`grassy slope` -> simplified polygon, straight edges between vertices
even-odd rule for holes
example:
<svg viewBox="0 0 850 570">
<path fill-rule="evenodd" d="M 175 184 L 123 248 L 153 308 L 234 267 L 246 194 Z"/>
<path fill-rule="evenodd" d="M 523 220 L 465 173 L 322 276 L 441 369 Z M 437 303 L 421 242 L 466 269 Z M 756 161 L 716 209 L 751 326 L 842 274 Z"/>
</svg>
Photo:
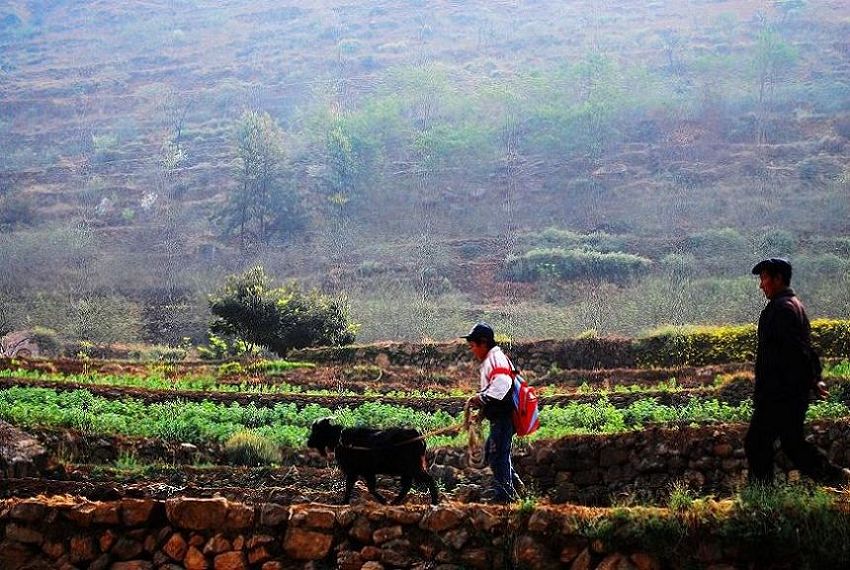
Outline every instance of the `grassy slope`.
<svg viewBox="0 0 850 570">
<path fill-rule="evenodd" d="M 163 229 L 177 223 L 178 260 L 162 261 L 208 275 L 247 262 L 225 252 L 212 271 L 195 248 L 214 239 L 207 218 L 230 184 L 230 124 L 244 106 L 270 110 L 289 131 L 301 128 L 299 113 L 344 80 L 343 101 L 353 111 L 378 90 L 388 68 L 415 65 L 423 54 L 468 85 L 531 68 L 548 69 L 579 60 L 595 48 L 625 67 L 637 61 L 658 72 L 678 57 L 690 66 L 685 78 L 697 90 L 731 92 L 752 90 L 751 69 L 716 86 L 699 58 L 724 53 L 743 64 L 754 42 L 752 23 L 763 10 L 769 20 L 780 22 L 783 16 L 758 2 L 635 2 L 615 10 L 593 3 L 544 2 L 514 9 L 476 2 L 450 6 L 405 2 L 339 7 L 329 2 L 283 8 L 276 2 L 200 3 L 190 6 L 159 1 L 132 7 L 97 1 L 85 7 L 62 1 L 47 4 L 16 2 L 4 10 L 19 17 L 0 48 L 3 78 L 0 142 L 4 180 L 33 198 L 42 227 L 63 225 L 81 215 L 89 220 L 105 272 L 114 273 L 91 285 L 98 289 L 120 289 L 137 300 L 157 295 L 154 279 L 139 268 L 161 265 Z M 788 223 L 802 236 L 840 233 L 843 207 L 823 183 L 805 186 L 798 179 L 799 166 L 810 156 L 846 161 L 846 144 L 824 145 L 842 108 L 829 108 L 829 90 L 848 78 L 843 53 L 848 14 L 840 1 L 808 5 L 790 29 L 789 41 L 799 55 L 799 66 L 776 90 L 792 90 L 791 108 L 774 110 L 782 119 L 759 158 L 749 139 L 729 140 L 717 136 L 722 124 L 748 119 L 722 98 L 697 110 L 681 108 L 651 119 L 663 134 L 652 142 L 614 144 L 591 170 L 581 156 L 523 165 L 512 207 L 513 225 L 520 231 L 534 231 L 552 225 L 624 233 L 633 244 L 628 249 L 658 259 L 681 248 L 681 236 L 710 227 L 773 228 Z M 523 335 L 542 336 L 556 330 L 638 330 L 664 321 L 740 320 L 746 294 L 735 290 L 727 312 L 722 294 L 692 311 L 664 306 L 648 316 L 630 314 L 644 307 L 636 291 L 591 288 L 542 294 L 536 286 L 503 283 L 494 277 L 503 250 L 515 244 L 501 213 L 502 181 L 485 168 L 440 175 L 436 210 L 408 193 L 416 182 L 404 178 L 377 194 L 383 215 L 375 217 L 372 205 L 359 213 L 345 238 L 341 277 L 327 278 L 333 247 L 323 234 L 335 229 L 316 212 L 316 235 L 308 244 L 269 253 L 263 260 L 279 274 L 306 277 L 331 288 L 341 285 L 355 299 L 355 317 L 366 324 L 361 338 L 445 338 L 475 314 L 506 321 Z M 172 203 L 162 197 L 151 214 L 139 208 L 143 196 L 152 190 L 163 196 L 171 189 L 159 165 L 162 138 L 187 109 L 182 139 L 188 156 L 177 177 L 187 192 Z M 848 301 L 829 283 L 811 295 L 816 313 L 841 312 Z M 113 202 L 104 215 L 78 204 L 92 186 Z M 655 279 L 641 287 L 659 299 L 671 296 L 667 281 Z M 444 294 L 442 281 L 419 283 L 422 267 L 431 267 L 451 285 Z M 601 194 L 589 197 L 577 182 L 585 178 L 594 171 Z M 382 271 L 368 278 L 357 271 L 364 262 L 378 262 Z M 752 175 L 754 160 L 769 164 L 768 179 Z M 755 252 L 735 253 L 733 267 L 746 265 Z M 680 53 L 664 50 L 669 37 L 680 37 Z M 197 288 L 197 279 L 183 274 L 180 284 Z M 700 303 L 699 295 L 679 301 L 684 307 Z M 769 196 L 752 190 L 766 179 Z M 508 303 L 507 315 L 485 311 Z M 478 243 L 469 239 L 469 232 L 491 238 Z M 430 226 L 421 220 L 424 211 L 431 211 Z M 575 312 L 564 311 L 557 305 L 577 305 Z M 669 183 L 690 177 L 698 183 Z M 423 250 L 423 233 L 431 238 Z"/>
</svg>

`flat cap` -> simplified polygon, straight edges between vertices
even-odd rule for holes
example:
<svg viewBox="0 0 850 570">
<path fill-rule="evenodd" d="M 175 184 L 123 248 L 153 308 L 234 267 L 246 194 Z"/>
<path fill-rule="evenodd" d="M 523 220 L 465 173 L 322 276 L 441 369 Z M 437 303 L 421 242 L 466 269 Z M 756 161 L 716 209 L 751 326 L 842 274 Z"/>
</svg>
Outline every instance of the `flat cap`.
<svg viewBox="0 0 850 570">
<path fill-rule="evenodd" d="M 766 270 L 772 273 L 782 275 L 786 277 L 786 280 L 790 280 L 792 273 L 792 266 L 786 259 L 780 258 L 768 258 L 757 263 L 752 269 L 752 274 L 757 275 Z"/>
</svg>

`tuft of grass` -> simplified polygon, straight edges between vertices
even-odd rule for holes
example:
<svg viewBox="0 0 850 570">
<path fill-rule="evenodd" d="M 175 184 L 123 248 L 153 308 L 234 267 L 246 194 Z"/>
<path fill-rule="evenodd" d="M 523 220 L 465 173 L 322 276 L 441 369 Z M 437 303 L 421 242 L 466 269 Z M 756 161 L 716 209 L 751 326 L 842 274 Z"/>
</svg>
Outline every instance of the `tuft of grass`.
<svg viewBox="0 0 850 570">
<path fill-rule="evenodd" d="M 518 512 L 522 515 L 531 515 L 540 505 L 544 496 L 540 491 L 537 486 L 532 483 L 526 484 L 524 483 L 515 488 L 515 491 L 519 497 L 518 502 Z"/>
<path fill-rule="evenodd" d="M 817 486 L 802 483 L 772 486 L 751 485 L 742 489 L 735 501 L 735 507 L 731 517 L 721 526 L 721 533 L 726 539 L 745 548 L 759 549 L 773 554 L 775 559 L 784 558 L 790 562 L 799 561 L 800 567 L 817 568 L 831 568 L 846 567 L 846 562 L 850 557 L 850 517 L 835 495 Z"/>
<path fill-rule="evenodd" d="M 121 471 L 138 471 L 142 469 L 143 465 L 134 451 L 122 451 L 116 459 L 114 463 L 114 468 Z"/>
<path fill-rule="evenodd" d="M 244 430 L 234 434 L 224 443 L 224 450 L 229 462 L 234 465 L 253 466 L 261 466 L 272 465 L 280 462 L 281 456 L 279 447 L 270 439 L 254 431 Z"/>
<path fill-rule="evenodd" d="M 691 509 L 694 505 L 694 497 L 691 491 L 684 482 L 676 481 L 672 486 L 669 498 L 668 497 L 667 505 L 670 510 L 678 512 L 683 512 Z"/>
</svg>

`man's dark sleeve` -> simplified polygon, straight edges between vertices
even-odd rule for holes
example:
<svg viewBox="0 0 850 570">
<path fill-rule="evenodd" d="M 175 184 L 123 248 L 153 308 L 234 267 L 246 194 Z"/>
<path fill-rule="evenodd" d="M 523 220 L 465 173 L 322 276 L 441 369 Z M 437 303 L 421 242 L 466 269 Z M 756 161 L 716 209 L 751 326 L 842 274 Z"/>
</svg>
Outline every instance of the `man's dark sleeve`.
<svg viewBox="0 0 850 570">
<path fill-rule="evenodd" d="M 789 350 L 788 357 L 795 359 L 802 359 L 800 369 L 806 371 L 809 375 L 808 379 L 813 387 L 821 380 L 822 369 L 819 357 L 811 345 L 810 326 L 802 307 L 788 304 L 779 306 L 776 317 L 776 333 L 782 340 L 782 346 Z"/>
</svg>

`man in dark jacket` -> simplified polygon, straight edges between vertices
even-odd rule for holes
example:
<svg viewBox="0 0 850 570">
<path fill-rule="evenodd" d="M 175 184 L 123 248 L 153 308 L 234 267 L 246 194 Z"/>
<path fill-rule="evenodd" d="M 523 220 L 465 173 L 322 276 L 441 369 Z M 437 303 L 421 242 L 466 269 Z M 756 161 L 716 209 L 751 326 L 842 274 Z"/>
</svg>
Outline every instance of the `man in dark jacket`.
<svg viewBox="0 0 850 570">
<path fill-rule="evenodd" d="M 850 480 L 850 471 L 830 463 L 824 454 L 804 438 L 804 422 L 812 389 L 823 400 L 829 395 L 821 376 L 821 363 L 811 344 L 810 324 L 803 306 L 790 287 L 792 267 L 785 259 L 771 258 L 760 262 L 751 271 L 760 278 L 760 287 L 769 302 L 761 314 L 758 325 L 758 343 L 755 367 L 754 409 L 745 441 L 745 449 L 749 467 L 749 478 L 751 482 L 771 484 L 774 476 L 774 443 L 778 437 L 786 455 L 801 472 L 817 481 L 828 484 L 842 484 Z"/>
</svg>

